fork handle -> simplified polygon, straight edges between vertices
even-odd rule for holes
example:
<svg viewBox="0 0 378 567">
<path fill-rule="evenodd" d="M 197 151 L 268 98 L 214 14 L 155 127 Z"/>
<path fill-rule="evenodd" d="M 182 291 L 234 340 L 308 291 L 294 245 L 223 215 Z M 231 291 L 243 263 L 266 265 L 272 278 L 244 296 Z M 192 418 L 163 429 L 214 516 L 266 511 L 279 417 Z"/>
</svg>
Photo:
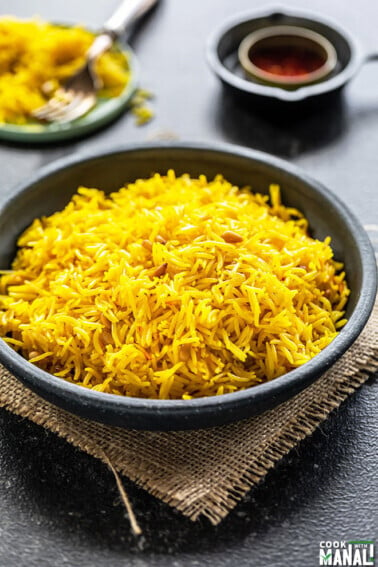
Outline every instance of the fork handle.
<svg viewBox="0 0 378 567">
<path fill-rule="evenodd" d="M 111 48 L 113 42 L 121 36 L 127 27 L 135 22 L 152 8 L 156 4 L 158 0 L 124 0 L 105 24 L 99 36 L 97 36 L 87 52 L 87 59 L 89 64 L 93 64 L 99 56 Z"/>
<path fill-rule="evenodd" d="M 106 22 L 103 28 L 103 32 L 112 36 L 114 40 L 120 37 L 128 26 L 134 23 L 154 6 L 158 0 L 124 0 L 109 19 Z"/>
</svg>

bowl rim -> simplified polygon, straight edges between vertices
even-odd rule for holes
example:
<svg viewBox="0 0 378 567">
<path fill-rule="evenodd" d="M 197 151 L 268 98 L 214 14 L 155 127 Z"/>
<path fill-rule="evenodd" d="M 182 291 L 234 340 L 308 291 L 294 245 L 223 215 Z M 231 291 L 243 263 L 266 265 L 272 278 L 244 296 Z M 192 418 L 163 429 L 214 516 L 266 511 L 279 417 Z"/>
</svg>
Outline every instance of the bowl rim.
<svg viewBox="0 0 378 567">
<path fill-rule="evenodd" d="M 203 412 L 232 409 L 236 406 L 249 406 L 252 399 L 257 405 L 269 395 L 275 398 L 291 386 L 296 386 L 296 393 L 305 388 L 324 372 L 350 347 L 364 327 L 373 308 L 377 286 L 377 269 L 374 252 L 368 236 L 359 221 L 341 200 L 320 183 L 309 176 L 296 166 L 270 154 L 227 143 L 186 142 L 139 143 L 116 146 L 106 150 L 102 149 L 61 158 L 39 170 L 15 188 L 10 197 L 0 205 L 0 217 L 39 182 L 81 163 L 110 157 L 119 154 L 138 152 L 150 152 L 191 151 L 233 156 L 262 163 L 302 181 L 338 210 L 353 236 L 360 252 L 363 273 L 360 293 L 351 317 L 334 340 L 326 348 L 305 364 L 271 381 L 263 383 L 248 389 L 218 396 L 205 397 L 188 400 L 161 400 L 126 397 L 91 390 L 56 377 L 29 362 L 0 339 L 0 362 L 30 388 L 61 407 L 68 407 L 62 403 L 57 403 L 56 399 L 69 399 L 69 406 L 84 409 L 89 407 L 99 412 L 98 421 L 109 423 L 113 421 L 103 417 L 106 413 L 120 412 L 115 424 L 122 426 L 122 418 L 141 417 L 145 420 L 149 418 L 156 423 L 151 425 L 151 429 L 160 429 L 156 425 L 158 419 L 162 429 L 166 429 L 163 422 L 174 412 L 182 427 L 172 427 L 172 429 L 193 428 L 186 422 L 196 414 Z M 150 429 L 146 426 L 132 425 L 133 428 Z"/>
<path fill-rule="evenodd" d="M 272 98 L 284 102 L 299 102 L 309 98 L 332 92 L 342 87 L 353 77 L 364 62 L 364 55 L 360 45 L 355 37 L 331 18 L 327 18 L 309 10 L 298 9 L 290 9 L 285 7 L 284 9 L 267 9 L 244 12 L 223 21 L 212 33 L 207 40 L 206 49 L 206 56 L 209 66 L 222 82 L 245 94 L 255 95 L 265 98 Z M 218 48 L 223 37 L 236 27 L 257 19 L 270 18 L 275 16 L 305 19 L 310 23 L 315 22 L 330 28 L 344 38 L 348 45 L 351 53 L 350 58 L 345 68 L 335 75 L 325 79 L 319 83 L 304 85 L 292 91 L 286 89 L 278 85 L 272 86 L 256 83 L 243 78 L 230 71 L 223 63 L 218 54 Z"/>
<path fill-rule="evenodd" d="M 333 71 L 337 63 L 337 56 L 336 51 L 333 45 L 326 37 L 319 33 L 301 26 L 287 25 L 279 25 L 275 26 L 267 26 L 256 30 L 248 34 L 241 42 L 238 49 L 238 57 L 241 65 L 247 73 L 267 84 L 290 87 L 306 85 L 323 79 Z M 288 37 L 303 40 L 307 40 L 323 50 L 325 57 L 324 62 L 314 70 L 304 75 L 281 75 L 267 71 L 255 64 L 251 59 L 251 50 L 255 48 L 262 41 L 276 38 L 279 37 Z"/>
</svg>

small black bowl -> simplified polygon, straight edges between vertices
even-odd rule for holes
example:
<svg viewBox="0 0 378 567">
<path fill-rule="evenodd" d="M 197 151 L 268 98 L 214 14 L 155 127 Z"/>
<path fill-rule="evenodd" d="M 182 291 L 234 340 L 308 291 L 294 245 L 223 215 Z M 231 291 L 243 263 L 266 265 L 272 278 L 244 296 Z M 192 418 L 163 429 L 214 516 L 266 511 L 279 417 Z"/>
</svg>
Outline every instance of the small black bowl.
<svg viewBox="0 0 378 567">
<path fill-rule="evenodd" d="M 348 32 L 330 20 L 322 18 L 306 12 L 291 11 L 286 10 L 257 12 L 242 15 L 224 23 L 209 39 L 207 47 L 207 57 L 209 65 L 224 85 L 235 94 L 251 105 L 256 104 L 270 108 L 290 110 L 312 105 L 316 106 L 326 103 L 331 99 L 332 95 L 338 94 L 342 89 L 355 75 L 364 63 L 378 59 L 378 54 L 374 53 L 367 54 L 363 52 L 358 43 Z M 332 73 L 322 80 L 314 84 L 302 86 L 294 90 L 288 90 L 279 86 L 266 85 L 247 77 L 239 61 L 238 50 L 243 39 L 253 32 L 272 26 L 295 26 L 308 29 L 321 35 L 333 45 L 337 55 L 337 63 Z"/>
<path fill-rule="evenodd" d="M 330 234 L 336 258 L 344 262 L 351 293 L 346 312 L 348 322 L 331 344 L 306 364 L 272 381 L 235 393 L 190 400 L 153 400 L 125 397 L 93 391 L 58 378 L 32 365 L 0 339 L 0 362 L 28 387 L 49 401 L 71 412 L 93 420 L 127 428 L 154 430 L 192 429 L 213 426 L 245 418 L 262 412 L 290 398 L 311 384 L 341 356 L 358 336 L 366 323 L 373 306 L 376 292 L 376 271 L 375 256 L 368 237 L 358 221 L 339 199 L 318 183 L 288 163 L 266 154 L 229 145 L 182 144 L 135 145 L 88 156 L 78 156 L 61 160 L 47 167 L 16 189 L 13 197 L 0 208 L 0 269 L 9 268 L 16 251 L 17 236 L 37 217 L 50 214 L 64 207 L 80 185 L 100 188 L 109 193 L 139 177 L 148 177 L 155 172 L 165 173 L 169 168 L 174 168 L 178 174 L 187 173 L 197 177 L 201 172 L 211 178 L 220 173 L 239 186 L 250 185 L 253 191 L 267 193 L 269 184 L 277 183 L 281 186 L 283 202 L 304 212 L 309 220 L 313 236 L 321 239 Z"/>
</svg>

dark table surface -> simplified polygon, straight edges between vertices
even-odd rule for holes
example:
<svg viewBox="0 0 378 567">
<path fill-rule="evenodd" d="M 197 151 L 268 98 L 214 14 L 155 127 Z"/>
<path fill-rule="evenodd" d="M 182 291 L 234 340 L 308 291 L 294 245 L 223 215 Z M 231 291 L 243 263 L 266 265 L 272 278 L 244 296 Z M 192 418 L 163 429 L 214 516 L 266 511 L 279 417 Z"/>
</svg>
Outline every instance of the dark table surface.
<svg viewBox="0 0 378 567">
<path fill-rule="evenodd" d="M 256 489 L 252 491 L 217 528 L 204 521 L 193 523 L 125 480 L 126 487 L 144 532 L 143 538 L 135 539 L 130 533 L 111 473 L 100 463 L 40 427 L 0 410 L 0 567 L 87 566 L 229 566 L 317 566 L 320 540 L 373 539 L 377 534 L 378 383 L 372 378 L 320 427 L 312 437 L 306 440 L 277 466 Z M 109 147 L 114 144 L 150 140 L 172 134 L 182 139 L 231 142 L 274 153 L 299 165 L 346 201 L 365 225 L 378 224 L 378 66 L 373 64 L 363 69 L 346 91 L 344 97 L 327 111 L 279 125 L 251 109 L 247 110 L 225 95 L 206 65 L 204 55 L 206 38 L 214 27 L 234 14 L 266 5 L 259 0 L 164 0 L 131 41 L 141 61 L 143 86 L 156 93 L 154 122 L 137 129 L 131 116 L 126 114 L 111 126 L 81 141 L 42 148 L 1 144 L 0 149 L 0 199 L 4 199 L 16 184 L 45 164 L 64 155 Z M 29 17 L 36 14 L 55 21 L 79 21 L 98 28 L 117 4 L 117 0 L 50 2 L 46 0 L 1 0 L 0 13 Z M 343 0 L 299 0 L 284 5 L 313 10 L 333 18 L 357 36 L 365 48 L 378 50 L 377 28 L 378 4 L 367 0 L 350 3 Z M 378 233 L 370 226 L 370 234 L 378 251 Z"/>
</svg>

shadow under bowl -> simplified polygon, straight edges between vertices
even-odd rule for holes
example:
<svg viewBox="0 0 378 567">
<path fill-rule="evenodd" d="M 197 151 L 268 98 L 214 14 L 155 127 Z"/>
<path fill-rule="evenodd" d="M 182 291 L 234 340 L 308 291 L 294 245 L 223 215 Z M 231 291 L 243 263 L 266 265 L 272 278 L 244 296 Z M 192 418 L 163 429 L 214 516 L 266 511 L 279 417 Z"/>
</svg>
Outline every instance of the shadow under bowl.
<svg viewBox="0 0 378 567">
<path fill-rule="evenodd" d="M 11 199 L 0 207 L 0 270 L 9 268 L 15 255 L 18 235 L 37 217 L 49 215 L 65 206 L 80 185 L 99 188 L 108 193 L 139 177 L 148 177 L 155 172 L 164 173 L 172 167 L 178 174 L 187 173 L 193 176 L 204 174 L 210 178 L 220 173 L 237 186 L 250 185 L 253 191 L 267 193 L 271 182 L 281 186 L 283 204 L 301 209 L 309 221 L 312 235 L 319 240 L 331 235 L 335 258 L 344 263 L 351 294 L 348 302 L 346 315 L 348 322 L 331 344 L 306 364 L 274 380 L 235 393 L 190 400 L 153 400 L 118 396 L 90 390 L 53 376 L 30 363 L 0 339 L 0 362 L 28 387 L 47 400 L 77 415 L 104 423 L 127 428 L 151 430 L 179 430 L 209 427 L 243 419 L 263 412 L 290 398 L 308 386 L 335 363 L 359 335 L 365 325 L 374 304 L 376 292 L 376 266 L 374 253 L 368 237 L 359 222 L 341 201 L 324 187 L 293 166 L 279 159 L 263 153 L 225 144 L 204 145 L 187 143 L 163 143 L 127 146 L 87 156 L 76 156 L 57 161 L 41 171 L 16 189 Z"/>
</svg>

